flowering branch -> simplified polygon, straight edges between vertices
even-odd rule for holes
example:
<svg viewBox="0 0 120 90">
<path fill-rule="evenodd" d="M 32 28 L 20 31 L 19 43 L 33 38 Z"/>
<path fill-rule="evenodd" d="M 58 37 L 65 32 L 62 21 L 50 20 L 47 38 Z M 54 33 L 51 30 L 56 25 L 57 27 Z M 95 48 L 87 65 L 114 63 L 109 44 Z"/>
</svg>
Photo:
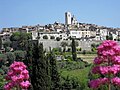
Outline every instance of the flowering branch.
<svg viewBox="0 0 120 90">
<path fill-rule="evenodd" d="M 7 80 L 9 81 L 4 87 L 5 90 L 9 90 L 14 87 L 18 88 L 16 89 L 19 90 L 20 90 L 20 88 L 27 90 L 27 89 L 30 85 L 30 82 L 28 81 L 29 77 L 29 74 L 27 70 L 26 71 L 26 67 L 23 62 L 17 62 L 15 61 L 12 65 L 11 63 L 9 70 L 7 74 L 6 79 Z"/>
<path fill-rule="evenodd" d="M 119 78 L 115 75 L 118 74 L 120 71 L 120 47 L 117 43 L 117 42 L 111 40 L 107 40 L 105 41 L 97 48 L 98 50 L 97 54 L 99 55 L 94 59 L 94 61 L 95 67 L 93 67 L 92 72 L 94 74 L 101 74 L 105 77 L 101 78 L 100 78 L 93 80 L 91 80 L 89 84 L 90 84 L 90 87 L 94 89 L 98 88 L 102 85 L 108 84 L 108 90 L 111 90 L 111 84 L 113 84 L 117 86 L 120 86 L 120 78 Z"/>
</svg>

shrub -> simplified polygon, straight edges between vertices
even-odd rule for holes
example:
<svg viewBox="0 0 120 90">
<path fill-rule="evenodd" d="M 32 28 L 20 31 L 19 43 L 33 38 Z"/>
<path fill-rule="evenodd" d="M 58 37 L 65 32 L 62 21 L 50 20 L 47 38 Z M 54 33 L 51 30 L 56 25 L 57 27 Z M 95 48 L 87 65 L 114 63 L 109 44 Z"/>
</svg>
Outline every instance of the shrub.
<svg viewBox="0 0 120 90">
<path fill-rule="evenodd" d="M 82 50 L 84 51 L 81 53 L 85 55 L 86 54 L 86 50 Z"/>
<path fill-rule="evenodd" d="M 0 54 L 0 59 L 4 66 L 7 62 L 7 56 L 4 54 Z"/>
<path fill-rule="evenodd" d="M 45 35 L 44 34 L 43 39 L 48 39 L 48 37 L 49 36 Z"/>
<path fill-rule="evenodd" d="M 25 51 L 17 50 L 18 51 L 14 51 L 14 54 L 16 58 L 16 61 L 20 61 L 24 59 L 26 55 L 26 52 Z"/>
<path fill-rule="evenodd" d="M 54 36 L 50 36 L 50 39 L 55 39 L 55 37 Z"/>
<path fill-rule="evenodd" d="M 56 37 L 56 40 L 59 41 L 60 41 L 61 38 L 60 37 Z"/>
<path fill-rule="evenodd" d="M 7 52 L 6 54 L 8 63 L 10 64 L 8 65 L 12 64 L 15 59 L 15 57 L 14 53 L 10 52 Z"/>
<path fill-rule="evenodd" d="M 0 90 L 3 90 L 3 86 L 5 85 L 6 81 L 4 78 L 4 76 L 0 74 Z"/>
<path fill-rule="evenodd" d="M 71 48 L 68 48 L 67 52 L 70 52 L 71 50 Z"/>
</svg>

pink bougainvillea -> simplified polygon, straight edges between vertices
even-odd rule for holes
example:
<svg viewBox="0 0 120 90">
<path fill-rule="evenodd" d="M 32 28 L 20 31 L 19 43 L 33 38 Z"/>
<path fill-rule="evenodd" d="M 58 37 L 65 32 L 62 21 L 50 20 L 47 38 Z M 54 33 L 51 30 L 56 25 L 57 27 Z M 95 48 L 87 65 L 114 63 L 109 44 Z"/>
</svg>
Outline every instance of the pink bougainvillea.
<svg viewBox="0 0 120 90">
<path fill-rule="evenodd" d="M 29 73 L 26 69 L 26 67 L 23 62 L 18 62 L 14 61 L 14 63 L 10 65 L 10 67 L 6 77 L 6 80 L 8 80 L 8 82 L 4 87 L 5 90 L 10 90 L 14 87 L 18 88 L 21 89 L 19 88 L 23 89 L 28 90 L 26 89 L 30 86 L 30 82 L 28 81 L 29 77 Z"/>
<path fill-rule="evenodd" d="M 91 70 L 93 74 L 98 74 L 102 75 L 102 77 L 94 80 L 91 80 L 89 83 L 90 87 L 94 89 L 99 88 L 101 85 L 108 84 L 108 85 L 113 84 L 119 86 L 120 86 L 120 78 L 116 76 L 120 71 L 120 47 L 117 43 L 116 41 L 111 40 L 107 40 L 105 41 L 97 48 L 98 52 L 97 51 L 98 56 L 94 59 L 94 64 L 95 66 L 91 69 L 93 70 Z M 110 90 L 110 88 L 108 89 Z"/>
</svg>

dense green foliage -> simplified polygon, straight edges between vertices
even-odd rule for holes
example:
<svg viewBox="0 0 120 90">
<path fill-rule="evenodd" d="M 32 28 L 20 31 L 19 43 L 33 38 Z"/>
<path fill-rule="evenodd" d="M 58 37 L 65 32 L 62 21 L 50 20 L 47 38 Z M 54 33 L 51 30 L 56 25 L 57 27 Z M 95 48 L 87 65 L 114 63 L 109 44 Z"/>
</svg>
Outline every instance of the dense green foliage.
<svg viewBox="0 0 120 90">
<path fill-rule="evenodd" d="M 55 39 L 55 37 L 54 36 L 50 36 L 50 39 Z"/>
<path fill-rule="evenodd" d="M 26 52 L 21 50 L 17 50 L 13 52 L 16 58 L 15 60 L 18 61 L 23 61 L 25 59 L 26 53 Z"/>
<path fill-rule="evenodd" d="M 16 58 L 14 53 L 10 52 L 6 52 L 7 59 L 8 63 L 8 66 L 10 66 Z"/>
<path fill-rule="evenodd" d="M 28 42 L 26 50 L 26 53 L 24 62 L 27 66 L 29 71 L 29 74 L 32 75 L 32 55 L 33 57 L 32 52 L 32 47 L 33 49 L 32 43 L 33 42 L 29 41 Z"/>
<path fill-rule="evenodd" d="M 60 90 L 60 74 L 59 74 L 56 61 L 55 56 L 53 53 L 53 52 L 50 51 L 49 58 L 50 66 L 50 70 L 51 84 L 51 90 Z"/>
<path fill-rule="evenodd" d="M 32 81 L 33 89 L 36 90 L 49 90 L 49 87 L 47 82 L 48 78 L 47 72 L 47 68 L 45 54 L 43 49 L 43 45 L 41 42 L 39 46 L 37 42 L 35 45 L 34 43 L 33 52 L 33 60 L 32 65 L 33 63 L 32 68 Z"/>
<path fill-rule="evenodd" d="M 0 50 L 2 47 L 2 39 L 0 35 Z"/>
<path fill-rule="evenodd" d="M 0 72 L 0 90 L 3 90 L 3 86 L 5 85 L 6 81 L 6 79 L 5 81 L 3 74 L 2 76 Z M 0 70 L 1 70 L 1 69 L 0 68 Z"/>
<path fill-rule="evenodd" d="M 31 33 L 30 33 L 16 32 L 12 34 L 10 38 L 10 39 L 12 42 L 12 46 L 16 51 L 16 49 L 19 50 L 25 50 L 27 46 L 26 47 L 27 43 L 27 40 L 31 39 L 32 37 Z"/>
<path fill-rule="evenodd" d="M 91 90 L 88 86 L 89 77 L 88 76 L 90 70 L 90 66 L 87 67 L 86 67 L 82 69 L 77 69 L 69 71 L 65 69 L 61 71 L 61 76 L 63 80 L 61 81 L 63 81 L 62 84 L 64 81 L 64 84 L 62 85 L 65 89 L 67 86 L 67 89 L 69 85 L 69 89 L 66 90 Z"/>
<path fill-rule="evenodd" d="M 61 42 L 61 46 L 63 47 L 63 52 L 67 51 L 66 50 L 66 46 L 68 46 L 68 43 L 66 42 Z"/>
<path fill-rule="evenodd" d="M 109 37 L 107 34 L 106 39 L 107 40 L 113 40 L 113 37 L 111 33 L 110 32 Z"/>
<path fill-rule="evenodd" d="M 43 39 L 48 39 L 48 37 L 49 36 L 45 35 L 44 34 Z"/>
<path fill-rule="evenodd" d="M 56 37 L 56 40 L 59 41 L 62 39 L 60 37 Z"/>
<path fill-rule="evenodd" d="M 18 61 L 22 61 L 28 66 L 27 68 L 29 71 L 31 82 L 31 90 L 92 90 L 88 87 L 88 83 L 89 79 L 97 78 L 96 77 L 96 76 L 91 75 L 90 72 L 91 64 L 89 64 L 81 59 L 81 56 L 78 58 L 77 56 L 81 55 L 85 54 L 84 55 L 87 59 L 87 53 L 90 53 L 90 56 L 92 53 L 96 53 L 94 50 L 95 49 L 96 51 L 96 45 L 92 44 L 93 50 L 94 52 L 88 51 L 82 51 L 82 48 L 78 47 L 78 42 L 76 42 L 73 38 L 72 40 L 71 47 L 66 48 L 67 45 L 68 47 L 68 43 L 64 42 L 61 43 L 61 45 L 63 48 L 63 50 L 60 46 L 59 48 L 54 48 L 49 52 L 45 52 L 43 48 L 43 44 L 41 43 L 39 44 L 31 41 L 31 34 L 25 33 L 15 32 L 10 38 L 11 41 L 9 42 L 5 42 L 6 51 L 7 51 L 7 47 L 8 48 L 12 46 L 14 49 L 12 52 L 9 50 L 3 54 L 0 54 L 0 90 L 2 90 L 3 86 L 5 83 L 6 82 L 4 78 L 5 74 L 7 71 L 9 66 L 14 60 Z M 57 60 L 56 56 L 60 56 L 64 57 L 62 59 L 57 61 Z M 55 39 L 58 41 L 62 38 L 58 37 Z M 50 38 L 52 39 L 55 38 L 51 36 Z M 77 48 L 77 53 L 76 50 L 76 46 Z M 13 46 L 15 45 L 16 47 Z M 81 54 L 78 53 L 83 53 Z"/>
</svg>

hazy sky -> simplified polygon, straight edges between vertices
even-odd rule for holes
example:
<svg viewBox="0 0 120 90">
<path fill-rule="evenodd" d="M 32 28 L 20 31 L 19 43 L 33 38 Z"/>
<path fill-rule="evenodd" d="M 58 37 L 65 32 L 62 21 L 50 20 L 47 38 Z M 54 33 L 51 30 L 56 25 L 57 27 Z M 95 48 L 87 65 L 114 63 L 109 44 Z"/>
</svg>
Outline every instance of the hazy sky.
<svg viewBox="0 0 120 90">
<path fill-rule="evenodd" d="M 41 25 L 53 23 L 56 21 L 63 23 L 65 22 L 64 14 L 67 10 L 68 11 L 75 15 L 75 16 L 79 22 L 87 23 L 91 23 L 95 24 L 100 25 L 111 27 L 119 27 L 120 29 L 120 0 L 0 0 L 0 29 L 6 27 L 16 27 L 24 25 L 30 25 L 43 24 Z"/>
</svg>

